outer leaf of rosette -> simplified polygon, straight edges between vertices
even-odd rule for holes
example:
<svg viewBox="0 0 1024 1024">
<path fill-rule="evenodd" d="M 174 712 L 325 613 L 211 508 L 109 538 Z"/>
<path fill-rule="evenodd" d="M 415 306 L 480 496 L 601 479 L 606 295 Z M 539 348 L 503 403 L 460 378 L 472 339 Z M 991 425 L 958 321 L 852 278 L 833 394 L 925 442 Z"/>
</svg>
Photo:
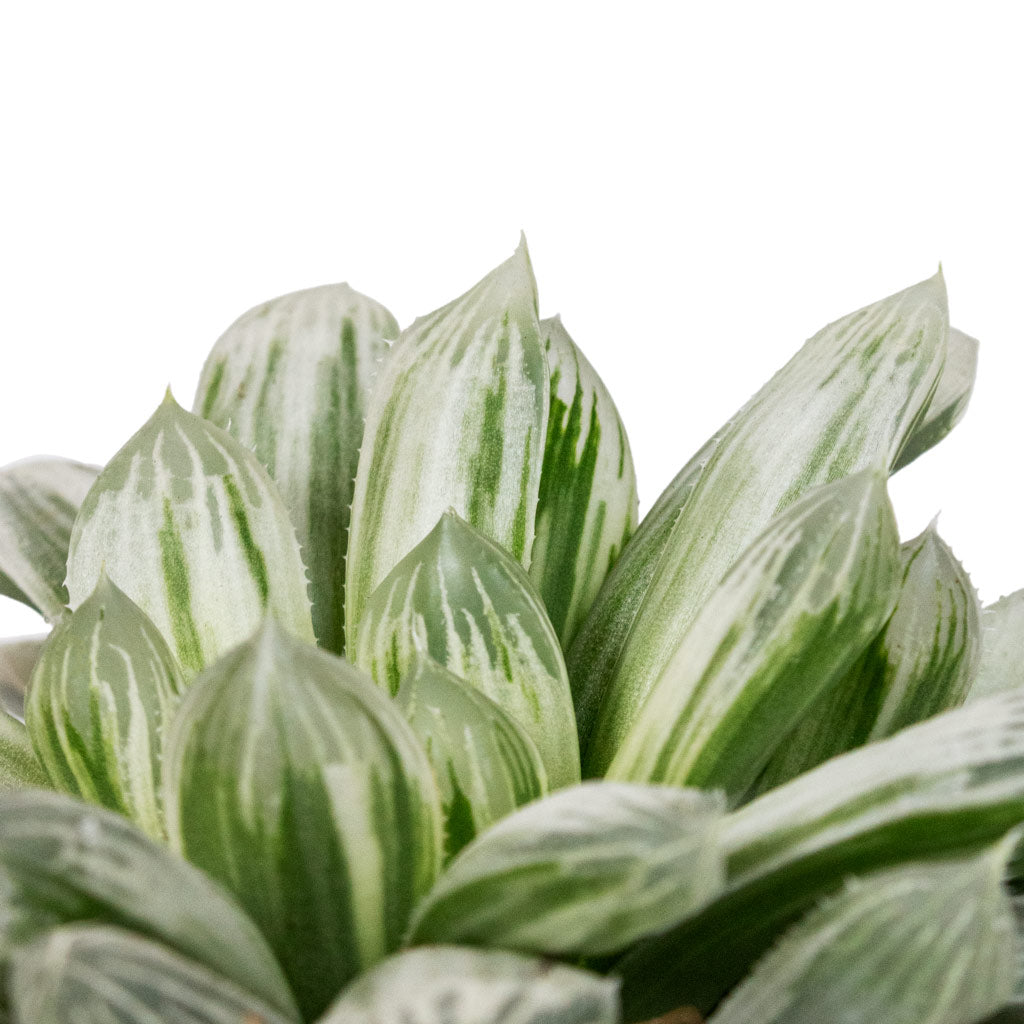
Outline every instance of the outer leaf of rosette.
<svg viewBox="0 0 1024 1024">
<path fill-rule="evenodd" d="M 192 410 L 227 430 L 256 455 L 277 484 L 296 529 L 310 577 L 314 629 L 319 645 L 340 654 L 344 648 L 344 576 L 350 510 L 370 386 L 390 341 L 399 335 L 397 321 L 382 305 L 341 283 L 290 293 L 257 306 L 238 319 L 217 342 L 206 361 Z"/>
<path fill-rule="evenodd" d="M 47 639 L 48 634 L 7 638 L 0 640 L 0 706 L 19 721 L 24 721 L 24 701 L 29 680 Z"/>
<path fill-rule="evenodd" d="M 446 509 L 451 508 L 528 569 L 533 546 L 549 401 L 549 375 L 537 317 L 536 287 L 524 239 L 514 254 L 460 298 L 411 324 L 399 337 L 384 362 L 370 398 L 353 502 L 346 582 L 346 617 L 350 648 L 358 644 L 362 616 L 371 594 L 400 560 L 422 539 Z"/>
<path fill-rule="evenodd" d="M 404 677 L 395 697 L 431 761 L 439 788 L 446 821 L 445 855 L 447 860 L 476 836 L 519 807 L 547 793 L 547 776 L 538 750 L 526 732 L 502 708 L 484 694 L 422 653 L 413 657 L 411 669 Z"/>
<path fill-rule="evenodd" d="M 560 645 L 542 602 L 527 574 L 508 554 L 449 509 L 429 532 L 394 568 L 366 604 L 354 659 L 383 687 L 396 694 L 401 679 L 409 672 L 418 651 L 422 651 L 495 702 L 523 728 L 539 749 L 552 790 L 579 780 L 579 750 L 570 691 Z"/>
<path fill-rule="evenodd" d="M 256 634 L 210 667 L 190 686 L 167 740 L 165 760 L 166 805 L 171 842 L 185 857 L 230 888 L 260 927 L 280 959 L 307 1020 L 322 1012 L 344 983 L 399 947 L 412 909 L 430 887 L 441 864 L 443 823 L 439 795 L 427 757 L 398 707 L 362 673 L 342 660 L 292 636 L 268 618 Z"/>
<path fill-rule="evenodd" d="M 181 670 L 163 637 L 141 609 L 102 573 L 93 593 L 54 629 L 34 670 L 25 709 L 26 721 L 37 755 L 57 788 L 127 815 L 154 839 L 165 837 L 160 780 L 164 735 L 185 688 Z"/>
<path fill-rule="evenodd" d="M 292 524 L 278 490 L 254 455 L 223 430 L 180 408 L 169 393 L 152 417 L 109 462 L 86 497 L 74 526 L 68 565 L 68 586 L 72 607 L 78 607 L 93 590 L 102 570 L 146 613 L 167 640 L 188 678 L 252 633 L 268 610 L 290 631 L 310 641 L 313 635 L 306 576 Z"/>
<path fill-rule="evenodd" d="M 50 788 L 50 781 L 34 750 L 25 725 L 0 707 L 0 792 L 31 787 Z"/>
</svg>

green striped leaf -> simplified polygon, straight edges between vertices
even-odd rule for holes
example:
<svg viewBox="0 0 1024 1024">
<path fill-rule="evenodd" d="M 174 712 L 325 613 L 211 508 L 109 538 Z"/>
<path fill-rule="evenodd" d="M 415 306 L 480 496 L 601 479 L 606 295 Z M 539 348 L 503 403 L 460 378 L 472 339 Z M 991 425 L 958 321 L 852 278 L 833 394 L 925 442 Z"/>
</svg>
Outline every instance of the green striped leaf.
<svg viewBox="0 0 1024 1024">
<path fill-rule="evenodd" d="M 163 637 L 144 613 L 102 573 L 95 590 L 75 611 L 56 626 L 35 669 L 25 709 L 26 721 L 36 753 L 56 788 L 125 814 L 155 839 L 165 836 L 160 790 L 163 734 L 175 711 L 184 686 L 181 671 Z"/>
<path fill-rule="evenodd" d="M 0 468 L 0 593 L 33 607 L 52 623 L 60 616 L 67 601 L 65 586 L 66 564 L 73 523 L 80 505 L 99 472 L 96 468 L 57 457 L 38 457 Z"/>
<path fill-rule="evenodd" d="M 654 684 L 644 706 L 607 770 L 609 779 L 720 788 L 735 800 L 753 783 L 770 757 L 818 698 L 836 685 L 889 618 L 899 590 L 898 530 L 881 471 L 866 470 L 813 491 L 775 519 L 739 559 L 709 599 Z M 614 748 L 610 738 L 599 732 L 590 748 L 589 772 L 599 773 Z"/>
<path fill-rule="evenodd" d="M 50 782 L 34 751 L 24 724 L 0 708 L 0 791 L 15 790 L 27 787 L 37 787 L 50 788 Z"/>
<path fill-rule="evenodd" d="M 536 313 L 536 288 L 524 239 L 515 253 L 467 293 L 404 330 L 385 361 L 369 402 L 364 444 L 356 480 L 347 568 L 346 612 L 351 646 L 357 639 L 364 608 L 374 589 L 450 507 L 528 568 L 533 544 L 549 399 L 549 376 Z"/>
<path fill-rule="evenodd" d="M 508 816 L 471 844 L 451 863 L 417 911 L 410 933 L 412 944 L 453 943 L 499 947 L 537 953 L 602 955 L 623 949 L 638 938 L 670 926 L 710 900 L 723 888 L 724 866 L 719 836 L 723 806 L 718 794 L 605 782 L 590 782 L 553 794 Z"/>
<path fill-rule="evenodd" d="M 29 679 L 47 638 L 47 634 L 0 640 L 0 706 L 18 720 L 24 721 L 24 701 Z"/>
<path fill-rule="evenodd" d="M 963 1024 L 978 1021 L 999 1008 L 1012 993 L 1020 956 L 1011 903 L 1002 883 L 1007 858 L 1018 835 L 973 858 L 907 866 L 855 880 L 792 928 L 714 1015 L 709 1024 L 820 1024 L 826 1020 L 851 1024 Z"/>
<path fill-rule="evenodd" d="M 306 1019 L 322 1011 L 346 981 L 399 947 L 412 908 L 432 884 L 441 862 L 442 825 L 439 797 L 428 760 L 398 708 L 364 675 L 340 659 L 295 638 L 267 619 L 258 633 L 201 674 L 190 689 L 168 736 L 165 759 L 168 824 L 173 844 L 183 855 L 229 887 L 257 922 L 279 956 Z"/>
<path fill-rule="evenodd" d="M 547 776 L 538 750 L 524 730 L 491 699 L 426 656 L 417 654 L 395 697 L 429 757 L 439 786 L 446 827 L 445 857 L 449 858 L 476 836 L 518 807 L 546 794 Z"/>
<path fill-rule="evenodd" d="M 551 789 L 579 781 L 579 752 L 570 691 L 560 645 L 540 598 L 525 572 L 509 555 L 449 510 L 440 519 L 428 535 L 396 565 L 366 605 L 354 661 L 369 671 L 379 685 L 396 694 L 401 678 L 409 672 L 418 649 L 484 693 L 522 726 L 540 751 Z"/>
<path fill-rule="evenodd" d="M 405 951 L 389 959 L 353 982 L 318 1024 L 475 1024 L 619 1024 L 616 982 L 572 967 L 504 952 L 454 947 L 435 947 Z"/>
<path fill-rule="evenodd" d="M 540 322 L 550 377 L 550 401 L 530 570 L 564 648 L 568 646 L 596 596 L 604 579 L 635 528 L 637 519 L 636 479 L 625 428 L 607 388 L 566 331 L 559 317 Z"/>
<path fill-rule="evenodd" d="M 116 925 L 155 939 L 249 990 L 287 1015 L 294 1011 L 294 1003 L 282 972 L 258 930 L 227 894 L 202 873 L 151 841 L 121 816 L 52 792 L 29 791 L 0 795 L 0 965 L 6 966 L 14 949 L 36 939 L 55 926 L 80 921 Z"/>
<path fill-rule="evenodd" d="M 1024 690 L 1024 588 L 1004 597 L 985 607 L 982 614 L 982 630 L 981 653 L 975 679 L 970 690 L 970 701 L 1005 691 Z"/>
<path fill-rule="evenodd" d="M 642 1021 L 687 1003 L 707 1013 L 739 982 L 775 939 L 823 896 L 838 889 L 848 876 L 928 858 L 963 856 L 997 840 L 1024 820 L 1024 694 L 990 698 L 943 714 L 880 741 L 839 756 L 727 816 L 722 839 L 728 855 L 729 881 L 725 892 L 710 905 L 661 935 L 643 940 L 615 964 L 614 971 L 622 979 L 626 1021 Z"/>
<path fill-rule="evenodd" d="M 594 729 L 602 735 L 602 748 L 614 753 L 696 615 L 733 562 L 774 517 L 815 486 L 881 463 L 893 466 L 924 413 L 936 387 L 946 354 L 948 322 L 944 282 L 938 276 L 847 316 L 821 330 L 747 403 L 717 439 L 674 523 L 658 563 L 614 659 L 606 652 L 596 667 L 587 651 L 573 657 L 577 691 L 594 691 L 582 702 L 600 709 Z M 602 665 L 611 674 L 589 682 L 582 680 Z"/>
<path fill-rule="evenodd" d="M 68 587 L 73 608 L 79 606 L 95 588 L 102 569 L 145 612 L 169 642 L 188 678 L 253 632 L 268 609 L 288 629 L 307 640 L 313 638 L 307 583 L 292 525 L 277 489 L 255 457 L 225 431 L 181 409 L 169 394 L 152 417 L 107 464 L 84 501 L 73 531 L 68 566 Z"/>
<path fill-rule="evenodd" d="M 885 628 L 839 685 L 824 694 L 780 747 L 756 784 L 755 792 L 764 792 L 798 775 L 833 756 L 875 739 L 882 739 L 902 729 L 962 703 L 976 672 L 980 650 L 980 609 L 971 580 L 933 526 L 901 547 L 902 583 L 894 613 Z"/>
<path fill-rule="evenodd" d="M 299 291 L 268 301 L 241 316 L 216 343 L 205 364 L 192 410 L 225 429 L 256 454 L 278 486 L 295 525 L 310 578 L 314 629 L 319 645 L 340 654 L 344 648 L 344 581 L 349 515 L 370 385 L 390 340 L 399 336 L 398 323 L 383 306 L 342 283 Z"/>
<path fill-rule="evenodd" d="M 138 935 L 108 926 L 80 925 L 58 928 L 32 946 L 16 954 L 9 984 L 19 1024 L 209 1024 L 295 1024 L 296 1017 L 281 1013 L 252 994 L 197 963 Z"/>
</svg>

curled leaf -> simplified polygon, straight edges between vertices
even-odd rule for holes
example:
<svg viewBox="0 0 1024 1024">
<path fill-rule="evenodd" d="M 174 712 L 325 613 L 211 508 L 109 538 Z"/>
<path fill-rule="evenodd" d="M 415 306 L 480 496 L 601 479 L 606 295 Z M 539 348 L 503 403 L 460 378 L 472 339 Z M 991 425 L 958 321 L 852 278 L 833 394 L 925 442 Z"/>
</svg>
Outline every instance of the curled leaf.
<svg viewBox="0 0 1024 1024">
<path fill-rule="evenodd" d="M 981 653 L 975 679 L 971 687 L 969 696 L 971 701 L 998 693 L 1024 690 L 1024 588 L 1000 599 L 984 608 L 981 621 Z"/>
</svg>

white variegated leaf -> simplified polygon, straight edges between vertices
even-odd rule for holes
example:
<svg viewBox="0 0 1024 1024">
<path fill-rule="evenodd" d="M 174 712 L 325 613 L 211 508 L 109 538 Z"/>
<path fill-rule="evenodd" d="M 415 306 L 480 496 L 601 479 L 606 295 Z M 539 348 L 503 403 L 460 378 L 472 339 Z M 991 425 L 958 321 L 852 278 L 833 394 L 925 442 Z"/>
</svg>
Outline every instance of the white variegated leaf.
<svg viewBox="0 0 1024 1024">
<path fill-rule="evenodd" d="M 57 621 L 67 601 L 65 586 L 66 564 L 73 523 L 81 503 L 97 476 L 97 468 L 57 457 L 38 457 L 0 468 L 0 594 L 16 599 L 36 609 L 50 622 Z"/>
<path fill-rule="evenodd" d="M 445 946 L 409 950 L 388 959 L 352 983 L 318 1024 L 520 1024 L 618 1024 L 617 982 L 573 967 L 505 952 Z"/>
<path fill-rule="evenodd" d="M 306 1020 L 322 1012 L 345 982 L 399 947 L 413 907 L 433 883 L 441 861 L 443 824 L 439 797 L 428 759 L 398 707 L 363 674 L 339 658 L 293 637 L 268 618 L 255 636 L 223 657 L 192 683 L 168 736 L 165 759 L 166 805 L 172 844 L 186 857 L 231 889 L 260 927 L 280 959 Z"/>
<path fill-rule="evenodd" d="M 978 668 L 969 696 L 971 701 L 1002 692 L 1024 690 L 1024 588 L 1001 598 L 983 609 L 981 652 Z"/>
<path fill-rule="evenodd" d="M 50 782 L 33 749 L 28 733 L 24 724 L 4 710 L 0 709 L 0 791 L 21 789 L 27 787 L 37 787 L 50 788 Z"/>
<path fill-rule="evenodd" d="M 621 950 L 640 937 L 673 925 L 717 895 L 724 883 L 724 860 L 719 838 L 724 806 L 720 796 L 693 790 L 590 781 L 539 800 L 503 819 L 465 848 L 447 868 L 416 913 L 410 933 L 411 944 L 450 943 L 497 947 L 537 953 L 601 955 Z"/>
<path fill-rule="evenodd" d="M 398 337 L 398 324 L 383 306 L 342 283 L 298 291 L 259 305 L 239 318 L 216 343 L 205 364 L 192 411 L 224 428 L 254 452 L 276 482 L 295 525 L 310 578 L 314 629 L 319 645 L 340 654 L 344 647 L 344 584 L 349 515 L 370 385 L 391 339 Z"/>
<path fill-rule="evenodd" d="M 353 502 L 346 584 L 346 615 L 350 646 L 358 641 L 361 617 L 371 594 L 391 570 L 431 528 L 446 509 L 451 508 L 528 568 L 532 551 L 549 401 L 549 377 L 536 311 L 536 288 L 524 240 L 514 254 L 464 295 L 406 328 L 388 354 L 371 395 Z"/>
<path fill-rule="evenodd" d="M 38 635 L 18 637 L 0 640 L 0 705 L 10 714 L 20 721 L 24 721 L 24 701 L 29 679 L 49 634 Z"/>
<path fill-rule="evenodd" d="M 370 672 L 379 685 L 394 694 L 419 650 L 480 690 L 520 724 L 540 751 L 552 789 L 579 781 L 579 750 L 570 691 L 560 645 L 540 598 L 523 569 L 503 550 L 449 510 L 428 534 L 395 567 L 366 604 L 354 656 L 356 663 Z"/>
<path fill-rule="evenodd" d="M 93 591 L 102 570 L 147 614 L 169 643 L 188 678 L 253 632 L 268 611 L 297 636 L 312 640 L 313 632 L 306 577 L 291 521 L 276 487 L 256 457 L 222 429 L 181 409 L 169 394 L 151 418 L 109 462 L 84 500 L 72 534 L 67 583 L 72 607 L 77 607 Z"/>
</svg>

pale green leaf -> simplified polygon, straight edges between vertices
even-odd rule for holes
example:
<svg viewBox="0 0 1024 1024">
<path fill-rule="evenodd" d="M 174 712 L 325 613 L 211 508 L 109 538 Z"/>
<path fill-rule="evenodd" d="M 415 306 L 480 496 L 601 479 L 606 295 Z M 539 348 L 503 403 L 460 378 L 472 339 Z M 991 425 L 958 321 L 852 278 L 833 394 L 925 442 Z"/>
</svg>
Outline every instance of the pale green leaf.
<svg viewBox="0 0 1024 1024">
<path fill-rule="evenodd" d="M 24 714 L 36 753 L 57 788 L 127 815 L 152 837 L 163 838 L 165 834 L 160 789 L 163 736 L 185 687 L 181 672 L 165 640 L 140 608 L 102 573 L 94 592 L 70 615 L 57 624 L 35 668 Z"/>
<path fill-rule="evenodd" d="M 32 671 L 40 655 L 48 634 L 18 637 L 0 640 L 0 704 L 6 711 L 19 720 L 24 721 L 24 706 L 25 694 Z"/>
<path fill-rule="evenodd" d="M 739 559 L 709 598 L 663 670 L 607 770 L 608 777 L 627 781 L 723 788 L 734 801 L 748 789 L 776 749 L 817 699 L 836 685 L 889 618 L 899 587 L 898 532 L 881 471 L 866 470 L 816 489 L 775 519 Z M 588 773 L 599 773 L 614 750 L 609 736 L 599 731 L 590 747 Z"/>
<path fill-rule="evenodd" d="M 25 725 L 4 710 L 0 708 L 0 791 L 21 789 L 27 787 L 37 787 L 50 788 L 50 782 L 34 751 Z"/>
<path fill-rule="evenodd" d="M 154 938 L 249 990 L 287 1014 L 295 1007 L 283 974 L 262 936 L 233 900 L 208 877 L 147 838 L 121 816 L 58 794 L 35 791 L 0 795 L 0 964 L 6 965 L 14 948 L 32 941 L 56 925 L 79 921 L 113 924 Z"/>
<path fill-rule="evenodd" d="M 390 958 L 353 982 L 318 1024 L 523 1024 L 618 1024 L 617 982 L 575 968 L 506 952 L 443 946 L 410 950 Z"/>
<path fill-rule="evenodd" d="M 973 701 L 999 692 L 1024 690 L 1024 588 L 1004 597 L 985 607 L 982 614 L 982 635 L 980 660 L 975 679 L 970 690 L 969 699 Z"/>
<path fill-rule="evenodd" d="M 16 954 L 9 984 L 18 1024 L 295 1024 L 297 1017 L 283 1014 L 231 981 L 163 946 L 122 929 L 108 926 L 78 925 L 57 928 L 34 945 Z"/>
<path fill-rule="evenodd" d="M 340 654 L 344 647 L 344 578 L 349 516 L 370 385 L 390 340 L 398 337 L 398 324 L 383 306 L 342 283 L 298 291 L 259 305 L 239 318 L 216 343 L 205 364 L 192 410 L 224 428 L 254 452 L 276 482 L 295 525 L 310 578 L 314 629 L 319 645 Z"/>
<path fill-rule="evenodd" d="M 269 609 L 287 629 L 304 638 L 313 639 L 307 582 L 292 524 L 277 489 L 256 457 L 222 429 L 181 409 L 169 394 L 151 418 L 108 463 L 85 499 L 73 530 L 68 566 L 68 586 L 72 607 L 78 607 L 94 589 L 102 570 L 147 614 L 169 643 L 188 677 L 251 634 Z"/>
<path fill-rule="evenodd" d="M 371 395 L 352 511 L 346 586 L 346 613 L 350 647 L 357 643 L 363 609 L 376 587 L 450 507 L 528 568 L 532 551 L 549 401 L 548 371 L 536 313 L 536 288 L 524 240 L 514 254 L 464 295 L 407 328 L 389 352 Z"/>
<path fill-rule="evenodd" d="M 696 791 L 606 782 L 587 782 L 539 800 L 503 819 L 463 850 L 447 868 L 416 913 L 410 933 L 412 943 L 462 943 L 548 954 L 607 954 L 623 949 L 642 935 L 657 932 L 677 922 L 718 894 L 724 882 L 724 865 L 719 835 L 724 804 L 718 795 Z"/>
<path fill-rule="evenodd" d="M 59 617 L 67 601 L 65 586 L 66 564 L 73 523 L 81 503 L 97 476 L 97 468 L 57 457 L 39 457 L 12 464 L 0 470 L 0 593 L 33 607 L 52 623 Z"/>
<path fill-rule="evenodd" d="M 593 602 L 606 575 L 637 525 L 637 498 L 635 472 L 624 426 L 607 388 L 566 331 L 558 317 L 540 322 L 540 331 L 545 343 L 551 390 L 530 574 L 539 591 L 564 648 L 568 646 Z"/>
<path fill-rule="evenodd" d="M 440 865 L 443 827 L 439 797 L 428 760 L 398 707 L 363 674 L 339 658 L 293 637 L 268 618 L 258 633 L 201 674 L 188 691 L 168 736 L 165 756 L 166 804 L 172 842 L 181 853 L 231 889 L 257 922 L 279 956 L 307 1019 L 323 1010 L 345 982 L 399 946 L 413 907 L 432 884 Z"/>
<path fill-rule="evenodd" d="M 431 760 L 441 796 L 446 825 L 446 860 L 473 838 L 517 808 L 547 793 L 547 776 L 538 750 L 524 730 L 490 698 L 428 657 L 417 653 L 395 697 Z"/>
<path fill-rule="evenodd" d="M 571 696 L 560 645 L 541 600 L 523 569 L 503 550 L 450 511 L 445 513 L 426 537 L 398 563 L 367 603 L 354 656 L 356 663 L 369 671 L 379 685 L 395 693 L 402 677 L 409 671 L 418 649 L 482 691 L 521 725 L 538 747 L 552 789 L 579 781 L 579 751 Z"/>
</svg>

